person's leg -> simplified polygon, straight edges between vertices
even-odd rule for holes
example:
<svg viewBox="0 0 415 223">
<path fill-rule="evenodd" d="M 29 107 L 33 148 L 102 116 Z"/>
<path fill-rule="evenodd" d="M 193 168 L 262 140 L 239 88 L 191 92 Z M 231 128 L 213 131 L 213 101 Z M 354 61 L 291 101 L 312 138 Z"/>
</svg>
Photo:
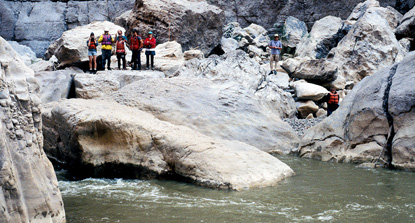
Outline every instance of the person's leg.
<svg viewBox="0 0 415 223">
<path fill-rule="evenodd" d="M 146 57 L 146 69 L 149 69 L 149 58 L 150 54 L 149 56 L 148 52 L 145 53 Z"/>
<path fill-rule="evenodd" d="M 154 69 L 154 54 L 152 54 L 151 57 L 151 69 Z"/>
<path fill-rule="evenodd" d="M 107 65 L 109 71 L 111 68 L 110 64 L 111 66 L 111 50 L 108 50 L 107 53 L 108 63 L 108 67 Z"/>
<path fill-rule="evenodd" d="M 94 66 L 93 64 L 94 70 L 95 73 L 97 69 L 97 64 L 96 59 L 97 57 L 96 53 L 93 57 L 93 62 Z"/>
<path fill-rule="evenodd" d="M 132 56 L 131 60 L 132 66 L 132 70 L 135 70 L 136 68 L 136 50 L 132 50 Z"/>
<path fill-rule="evenodd" d="M 106 50 L 102 50 L 102 69 L 105 70 L 106 58 Z"/>
<path fill-rule="evenodd" d="M 137 56 L 138 70 L 141 70 L 141 51 L 137 51 Z"/>
<path fill-rule="evenodd" d="M 123 64 L 123 68 L 125 71 L 126 67 L 126 61 L 125 54 L 122 54 L 122 58 L 121 56 Z"/>
<path fill-rule="evenodd" d="M 275 55 L 274 62 L 275 62 L 274 71 L 275 76 L 277 73 L 277 71 L 276 71 L 279 60 L 279 55 L 277 55 L 279 54 Z"/>
<path fill-rule="evenodd" d="M 89 71 L 92 71 L 92 62 L 93 56 L 88 56 L 89 60 Z"/>
<path fill-rule="evenodd" d="M 117 58 L 118 66 L 119 71 L 121 68 L 121 60 L 120 62 L 121 58 L 121 56 L 118 52 L 117 54 Z"/>
</svg>

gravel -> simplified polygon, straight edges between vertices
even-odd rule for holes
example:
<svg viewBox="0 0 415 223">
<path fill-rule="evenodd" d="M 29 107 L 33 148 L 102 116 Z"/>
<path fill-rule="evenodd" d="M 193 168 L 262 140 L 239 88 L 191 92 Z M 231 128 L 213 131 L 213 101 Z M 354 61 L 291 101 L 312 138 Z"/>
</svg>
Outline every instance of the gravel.
<svg viewBox="0 0 415 223">
<path fill-rule="evenodd" d="M 320 122 L 326 117 L 324 115 L 323 117 L 308 119 L 289 118 L 283 119 L 283 121 L 287 122 L 295 131 L 300 137 L 304 135 L 305 130 L 309 129 L 310 127 L 314 126 Z"/>
</svg>

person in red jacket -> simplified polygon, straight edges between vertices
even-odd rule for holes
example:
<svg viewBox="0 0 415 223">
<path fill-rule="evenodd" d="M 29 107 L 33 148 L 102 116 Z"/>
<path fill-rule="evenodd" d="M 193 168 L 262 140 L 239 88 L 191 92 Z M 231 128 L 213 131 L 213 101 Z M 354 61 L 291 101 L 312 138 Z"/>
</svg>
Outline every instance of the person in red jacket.
<svg viewBox="0 0 415 223">
<path fill-rule="evenodd" d="M 132 61 L 133 65 L 132 70 L 141 70 L 141 51 L 143 47 L 143 41 L 141 37 L 141 36 L 138 35 L 138 30 L 134 28 L 132 37 L 130 39 L 130 49 L 132 52 Z"/>
<path fill-rule="evenodd" d="M 328 92 L 327 99 L 327 105 L 328 103 L 327 110 L 327 116 L 330 116 L 339 106 L 339 94 L 337 93 L 335 88 L 333 87 L 329 93 Z"/>
<path fill-rule="evenodd" d="M 121 61 L 122 59 L 123 66 L 123 70 L 126 70 L 126 58 L 125 60 L 126 52 L 125 50 L 126 46 L 126 42 L 122 35 L 118 35 L 117 37 L 116 46 L 116 52 L 118 63 L 118 69 L 121 70 Z"/>
<path fill-rule="evenodd" d="M 153 37 L 153 33 L 151 31 L 148 33 L 148 37 L 145 39 L 144 44 L 145 48 L 146 46 L 146 53 L 145 51 L 146 59 L 146 68 L 149 69 L 149 68 L 150 62 L 149 64 L 149 59 L 151 59 L 151 68 L 153 71 L 154 67 L 154 60 L 156 43 L 156 39 Z"/>
</svg>

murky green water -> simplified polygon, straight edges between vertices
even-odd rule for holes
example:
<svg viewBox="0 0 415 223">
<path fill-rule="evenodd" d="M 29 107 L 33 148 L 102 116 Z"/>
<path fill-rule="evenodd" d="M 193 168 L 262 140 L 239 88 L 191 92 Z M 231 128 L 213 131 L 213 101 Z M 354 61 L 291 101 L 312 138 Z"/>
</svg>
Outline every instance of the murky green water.
<svg viewBox="0 0 415 223">
<path fill-rule="evenodd" d="M 373 170 L 357 168 L 353 165 L 328 163 L 288 156 L 280 158 L 294 169 L 297 175 L 282 182 L 274 187 L 239 192 L 229 191 L 220 191 L 202 188 L 183 183 L 162 181 L 88 179 L 81 181 L 66 181 L 61 179 L 59 183 L 63 195 L 68 223 L 105 222 L 112 222 L 132 223 L 143 222 L 147 223 L 156 222 L 170 223 L 195 222 L 245 222 L 249 223 L 272 222 L 415 222 L 415 173 L 381 170 Z"/>
</svg>

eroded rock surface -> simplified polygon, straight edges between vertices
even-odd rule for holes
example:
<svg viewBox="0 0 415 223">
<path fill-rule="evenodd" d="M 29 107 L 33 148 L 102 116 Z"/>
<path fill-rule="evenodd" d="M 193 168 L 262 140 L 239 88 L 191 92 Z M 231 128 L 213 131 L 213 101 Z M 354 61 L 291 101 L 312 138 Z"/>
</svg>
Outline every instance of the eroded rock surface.
<svg viewBox="0 0 415 223">
<path fill-rule="evenodd" d="M 239 190 L 274 185 L 279 181 L 294 174 L 290 168 L 276 158 L 245 143 L 217 139 L 203 135 L 192 129 L 156 119 L 153 115 L 142 111 L 107 100 L 95 100 L 71 99 L 58 104 L 51 104 L 44 114 L 45 126 L 47 133 L 45 148 L 50 154 L 66 166 L 74 174 L 81 177 L 124 177 L 149 179 L 154 178 L 181 178 L 203 186 L 215 188 Z"/>
<path fill-rule="evenodd" d="M 0 163 L 0 222 L 9 223 L 22 222 L 26 223 L 33 222 L 42 222 L 65 223 L 65 214 L 62 199 L 53 167 L 42 150 L 43 144 L 41 110 L 39 95 L 39 87 L 34 77 L 33 71 L 27 67 L 12 48 L 4 39 L 0 38 Z"/>
</svg>

